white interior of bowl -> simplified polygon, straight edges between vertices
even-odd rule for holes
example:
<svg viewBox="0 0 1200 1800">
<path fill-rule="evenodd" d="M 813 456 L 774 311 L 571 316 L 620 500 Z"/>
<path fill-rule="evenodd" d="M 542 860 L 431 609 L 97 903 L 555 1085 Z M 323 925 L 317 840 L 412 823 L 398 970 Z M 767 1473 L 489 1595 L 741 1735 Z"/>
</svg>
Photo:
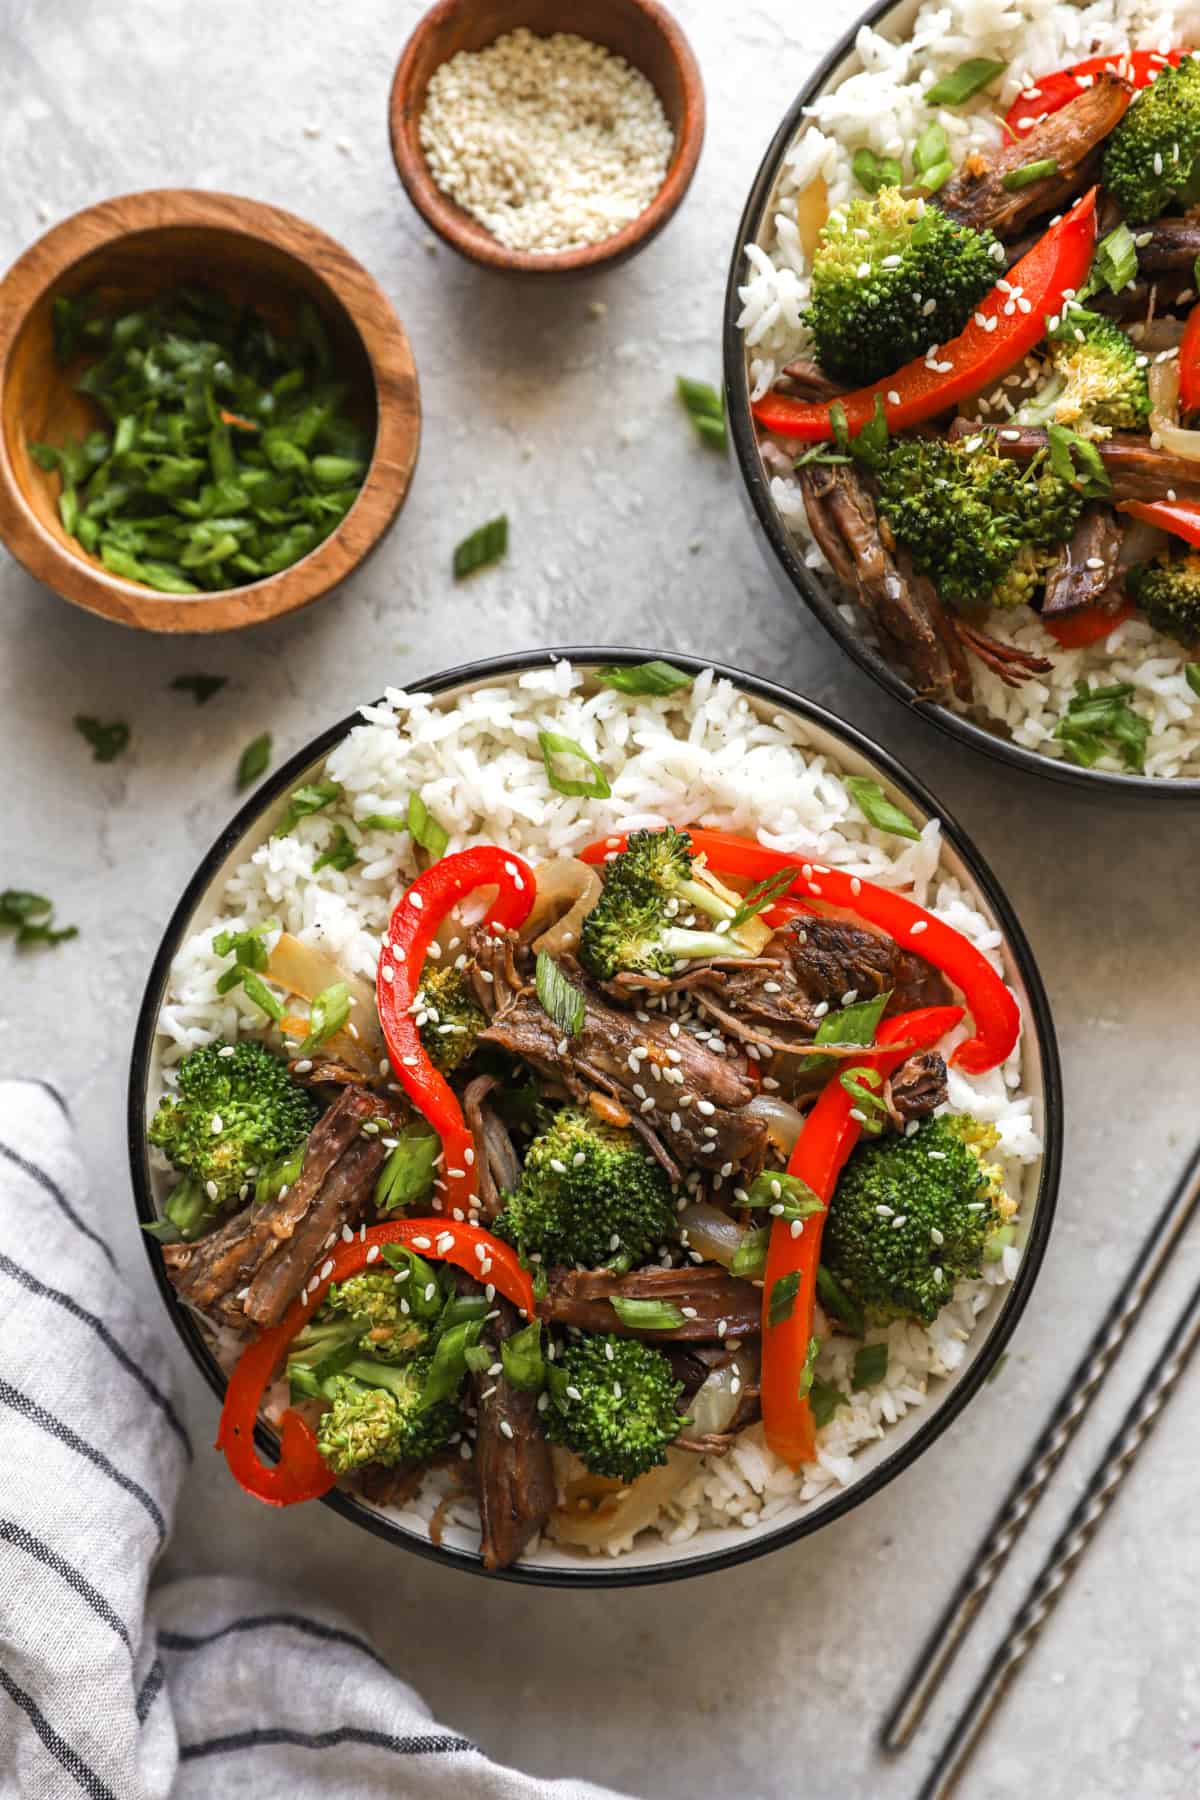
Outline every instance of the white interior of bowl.
<svg viewBox="0 0 1200 1800">
<path fill-rule="evenodd" d="M 786 1531 L 802 1517 L 817 1518 L 895 1454 L 934 1419 L 985 1352 L 1013 1299 L 1013 1287 L 999 1288 L 966 1345 L 963 1360 L 952 1375 L 931 1379 L 928 1399 L 887 1429 L 883 1438 L 856 1451 L 851 1483 L 832 1486 L 803 1506 L 797 1502 L 762 1525 L 706 1529 L 682 1543 L 668 1544 L 652 1531 L 643 1533 L 617 1561 L 558 1549 L 548 1542 L 523 1559 L 523 1566 L 586 1579 L 591 1572 L 602 1576 L 615 1568 L 629 1574 L 693 1562 L 763 1542 Z M 277 801 L 268 806 L 231 849 L 181 929 L 180 942 L 213 920 L 230 874 L 270 835 L 284 803 Z M 812 752 L 825 755 L 847 773 L 870 776 L 921 825 L 929 816 L 879 768 L 838 736 L 800 716 L 805 739 Z M 1020 1003 L 1024 1023 L 1022 1089 L 1033 1097 L 1033 1122 L 1040 1137 L 1045 1141 L 1045 1095 L 1040 1048 L 1013 948 L 1005 936 L 1003 951 L 1006 977 Z M 1022 1251 L 1032 1229 L 1038 1205 L 1041 1159 L 1027 1166 L 1017 1241 Z M 940 868 L 957 878 L 975 904 L 990 917 L 990 909 L 966 865 L 948 842 L 944 842 Z M 389 1521 L 395 1528 L 427 1543 L 428 1534 L 420 1517 L 396 1508 L 375 1508 L 356 1495 L 359 1506 Z M 148 1117 L 164 1088 L 157 1040 L 148 1059 L 146 1098 Z M 475 1534 L 449 1524 L 442 1539 L 447 1548 L 469 1553 L 479 1550 Z M 765 719 L 785 709 L 777 701 L 760 698 L 746 689 L 746 701 Z M 451 708 L 459 696 L 484 683 L 464 683 L 438 695 L 438 705 Z M 169 1188 L 169 1178 L 150 1175 L 160 1204 Z M 319 773 L 321 758 L 296 777 L 297 785 Z"/>
</svg>

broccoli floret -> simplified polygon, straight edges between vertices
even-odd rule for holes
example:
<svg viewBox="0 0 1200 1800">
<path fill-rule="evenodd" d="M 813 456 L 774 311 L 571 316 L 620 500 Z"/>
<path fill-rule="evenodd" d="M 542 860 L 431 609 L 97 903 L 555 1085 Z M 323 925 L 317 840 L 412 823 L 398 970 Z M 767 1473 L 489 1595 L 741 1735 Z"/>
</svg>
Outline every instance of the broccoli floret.
<svg viewBox="0 0 1200 1800">
<path fill-rule="evenodd" d="M 982 434 L 958 442 L 934 438 L 893 440 L 875 461 L 881 512 L 897 539 L 909 547 L 918 570 L 930 576 L 945 601 L 965 610 L 991 604 L 1010 606 L 1026 602 L 1036 593 L 1057 547 L 1071 537 L 1084 503 L 1078 490 L 1047 471 L 1025 470 L 997 453 Z"/>
<path fill-rule="evenodd" d="M 1200 64 L 1191 56 L 1183 58 L 1177 70 L 1165 66 L 1151 85 L 1137 95 L 1108 140 L 1102 167 L 1102 180 L 1130 224 L 1145 223 L 1156 219 L 1174 199 L 1191 203 L 1200 197 L 1195 188 L 1195 167 L 1200 151 Z"/>
<path fill-rule="evenodd" d="M 666 1460 L 665 1448 L 677 1435 L 682 1422 L 676 1405 L 683 1390 L 665 1354 L 639 1340 L 591 1334 L 567 1345 L 551 1368 L 550 1385 L 551 1403 L 546 1415 L 547 1437 L 572 1449 L 593 1474 L 628 1483 Z"/>
<path fill-rule="evenodd" d="M 404 1310 L 402 1287 L 397 1285 L 393 1270 L 364 1272 L 330 1288 L 318 1318 L 328 1310 L 331 1314 L 347 1316 L 360 1325 L 359 1341 L 364 1351 L 386 1363 L 399 1362 L 414 1354 L 428 1342 L 431 1328 L 429 1321 L 419 1319 Z"/>
<path fill-rule="evenodd" d="M 550 1127 L 533 1141 L 526 1155 L 522 1177 L 492 1229 L 526 1253 L 537 1253 L 546 1261 L 597 1267 L 615 1262 L 628 1268 L 644 1260 L 657 1246 L 675 1236 L 677 1214 L 668 1177 L 633 1132 L 607 1125 L 588 1113 L 569 1108 L 559 1112 Z"/>
<path fill-rule="evenodd" d="M 1191 551 L 1167 561 L 1140 566 L 1130 570 L 1127 579 L 1128 592 L 1156 630 L 1173 637 L 1190 649 L 1200 646 L 1200 553 Z"/>
<path fill-rule="evenodd" d="M 956 223 L 920 199 L 906 199 L 897 187 L 886 187 L 870 199 L 856 199 L 833 212 L 822 231 L 813 261 L 810 304 L 806 316 L 819 362 L 830 375 L 849 386 L 869 384 L 961 332 L 978 302 L 993 286 L 1003 267 L 994 257 L 995 237 Z"/>
<path fill-rule="evenodd" d="M 855 1150 L 839 1180 L 828 1212 L 821 1261 L 876 1322 L 909 1315 L 928 1325 L 951 1298 L 957 1281 L 980 1275 L 986 1242 L 1013 1209 L 1004 1199 L 999 1168 L 983 1159 L 999 1138 L 994 1128 L 964 1117 L 945 1115 L 925 1120 L 914 1135 L 864 1143 Z"/>
<path fill-rule="evenodd" d="M 1089 437 L 1107 437 L 1113 429 L 1143 430 L 1151 410 L 1145 359 L 1122 329 L 1108 318 L 1080 307 L 1068 309 L 1049 334 L 1051 374 L 1047 382 L 1016 415 L 1017 423 L 1038 426 L 1055 423 L 1066 425 Z"/>
<path fill-rule="evenodd" d="M 680 959 L 749 954 L 747 948 L 725 932 L 695 930 L 673 922 L 699 913 L 727 927 L 737 912 L 737 895 L 731 899 L 696 876 L 689 835 L 669 827 L 663 830 L 631 832 L 625 850 L 605 865 L 602 896 L 583 922 L 580 943 L 581 962 L 599 979 L 611 979 L 622 970 L 670 975 Z"/>
<path fill-rule="evenodd" d="M 423 1408 L 421 1401 L 430 1366 L 428 1358 L 421 1358 L 393 1368 L 367 1360 L 353 1361 L 324 1384 L 324 1393 L 331 1403 L 317 1423 L 317 1441 L 320 1454 L 331 1469 L 340 1475 L 371 1462 L 387 1465 L 422 1462 L 442 1446 L 457 1427 L 459 1410 L 452 1399 Z"/>
<path fill-rule="evenodd" d="M 164 1151 L 186 1180 L 167 1203 L 166 1214 L 185 1236 L 196 1236 L 205 1220 L 236 1199 L 247 1199 L 254 1179 L 296 1150 L 316 1122 L 317 1108 L 309 1094 L 292 1079 L 284 1062 L 255 1040 L 244 1040 L 233 1046 L 219 1040 L 189 1052 L 178 1065 L 177 1091 L 163 1098 L 148 1131 L 149 1142 Z"/>
<path fill-rule="evenodd" d="M 431 1060 L 447 1076 L 466 1062 L 473 1052 L 479 1034 L 487 1022 L 486 1015 L 474 997 L 465 974 L 453 966 L 426 965 L 418 994 L 418 1018 L 425 1016 L 419 1027 L 421 1041 Z"/>
</svg>

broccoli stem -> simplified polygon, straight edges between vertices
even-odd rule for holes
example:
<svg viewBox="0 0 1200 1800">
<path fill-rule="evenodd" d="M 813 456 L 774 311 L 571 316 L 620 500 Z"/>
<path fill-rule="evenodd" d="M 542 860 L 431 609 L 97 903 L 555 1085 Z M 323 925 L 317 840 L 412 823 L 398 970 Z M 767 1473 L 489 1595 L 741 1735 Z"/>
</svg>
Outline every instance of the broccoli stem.
<svg viewBox="0 0 1200 1800">
<path fill-rule="evenodd" d="M 681 901 L 717 921 L 732 919 L 736 911 L 736 907 L 702 883 L 692 880 L 686 880 L 679 884 L 675 891 Z"/>
<path fill-rule="evenodd" d="M 192 1241 L 200 1235 L 210 1209 L 210 1201 L 201 1183 L 189 1175 L 177 1186 L 167 1200 L 164 1210 L 165 1217 L 179 1232 L 184 1241 Z"/>
<path fill-rule="evenodd" d="M 726 933 L 704 932 L 671 927 L 662 930 L 661 939 L 662 948 L 673 957 L 683 959 L 711 957 L 748 957 L 752 953 Z"/>
</svg>

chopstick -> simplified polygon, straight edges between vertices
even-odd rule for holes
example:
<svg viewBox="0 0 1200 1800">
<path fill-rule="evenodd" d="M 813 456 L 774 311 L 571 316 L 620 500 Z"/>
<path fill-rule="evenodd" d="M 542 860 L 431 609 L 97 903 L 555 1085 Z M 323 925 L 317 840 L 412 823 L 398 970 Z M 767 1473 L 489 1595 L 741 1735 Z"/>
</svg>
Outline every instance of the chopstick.
<svg viewBox="0 0 1200 1800">
<path fill-rule="evenodd" d="M 907 1746 L 931 1703 L 1039 1500 L 1098 1392 L 1109 1369 L 1135 1325 L 1200 1202 L 1200 1146 L 1146 1237 L 1130 1270 L 988 1530 L 921 1651 L 881 1731 L 882 1745 L 893 1752 Z"/>
<path fill-rule="evenodd" d="M 990 1663 L 959 1716 L 917 1800 L 944 1800 L 953 1791 L 985 1728 L 1004 1697 L 1057 1604 L 1142 1447 L 1158 1421 L 1179 1380 L 1200 1344 L 1200 1283 L 1174 1325 L 1147 1378 L 1089 1479 L 1085 1492 L 1045 1560 Z"/>
</svg>

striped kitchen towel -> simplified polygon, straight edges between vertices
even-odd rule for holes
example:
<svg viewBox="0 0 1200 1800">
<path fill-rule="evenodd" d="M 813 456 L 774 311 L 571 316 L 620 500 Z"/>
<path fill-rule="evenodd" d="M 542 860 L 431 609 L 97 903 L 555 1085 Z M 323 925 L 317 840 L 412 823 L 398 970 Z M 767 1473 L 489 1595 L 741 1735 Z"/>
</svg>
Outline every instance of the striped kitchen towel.
<svg viewBox="0 0 1200 1800">
<path fill-rule="evenodd" d="M 457 1800 L 605 1800 L 601 1790 L 575 1781 L 544 1782 L 498 1767 L 465 1739 L 436 1725 L 423 1702 L 343 1619 L 243 1580 L 203 1578 L 149 1586 L 192 1455 L 161 1344 L 139 1314 L 110 1249 L 89 1218 L 82 1168 L 64 1102 L 46 1083 L 0 1081 L 0 1795 L 18 1800 L 61 1800 L 79 1792 L 93 1800 L 221 1799 L 306 1800 L 311 1796 L 455 1796 Z"/>
</svg>

